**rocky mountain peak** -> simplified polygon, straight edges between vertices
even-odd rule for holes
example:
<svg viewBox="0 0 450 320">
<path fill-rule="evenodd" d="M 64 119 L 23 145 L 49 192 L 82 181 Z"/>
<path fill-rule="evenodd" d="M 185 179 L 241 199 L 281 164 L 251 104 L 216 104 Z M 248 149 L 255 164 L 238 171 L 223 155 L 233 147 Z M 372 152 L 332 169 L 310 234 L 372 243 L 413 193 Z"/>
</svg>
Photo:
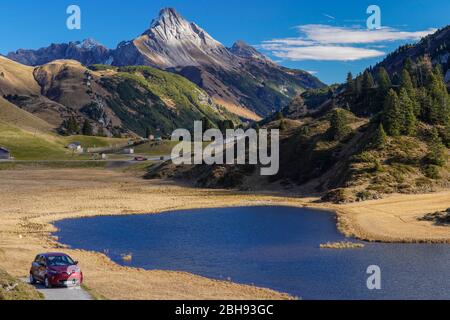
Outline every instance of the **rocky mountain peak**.
<svg viewBox="0 0 450 320">
<path fill-rule="evenodd" d="M 180 26 L 189 23 L 173 8 L 163 8 L 159 13 L 158 17 L 152 21 L 150 28 L 152 29 L 153 28 L 159 25 L 166 26 L 164 25 L 171 26 Z"/>
<path fill-rule="evenodd" d="M 259 59 L 261 60 L 270 61 L 270 59 L 245 42 L 241 40 L 240 40 L 236 42 L 235 42 L 231 48 L 229 48 L 229 51 L 235 55 L 245 58 Z"/>
<path fill-rule="evenodd" d="M 87 38 L 82 41 L 78 41 L 74 43 L 76 46 L 82 49 L 89 50 L 91 50 L 97 47 L 104 47 L 102 44 L 95 40 L 91 38 Z"/>
<path fill-rule="evenodd" d="M 189 43 L 201 47 L 203 46 L 212 49 L 219 47 L 223 47 L 220 43 L 213 38 L 205 31 L 197 25 L 188 21 L 173 8 L 165 8 L 160 11 L 158 18 L 157 18 L 152 21 L 150 29 L 143 33 L 158 42 L 163 42 L 167 44 L 179 46 L 183 43 Z"/>
</svg>

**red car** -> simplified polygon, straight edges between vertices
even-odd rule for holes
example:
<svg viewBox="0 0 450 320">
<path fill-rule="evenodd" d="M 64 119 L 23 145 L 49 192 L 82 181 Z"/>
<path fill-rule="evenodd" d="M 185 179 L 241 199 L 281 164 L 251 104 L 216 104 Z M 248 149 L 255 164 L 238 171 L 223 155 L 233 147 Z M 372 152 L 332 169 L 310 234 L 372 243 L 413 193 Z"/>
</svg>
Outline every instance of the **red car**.
<svg viewBox="0 0 450 320">
<path fill-rule="evenodd" d="M 140 162 L 148 161 L 148 160 L 147 158 L 140 156 L 138 156 L 134 158 L 135 161 Z"/>
<path fill-rule="evenodd" d="M 69 287 L 78 286 L 83 283 L 83 274 L 78 266 L 78 262 L 73 260 L 70 256 L 62 253 L 46 253 L 37 255 L 31 267 L 30 274 L 30 283 L 34 284 L 39 281 L 44 284 L 46 288 L 57 287 Z"/>
</svg>

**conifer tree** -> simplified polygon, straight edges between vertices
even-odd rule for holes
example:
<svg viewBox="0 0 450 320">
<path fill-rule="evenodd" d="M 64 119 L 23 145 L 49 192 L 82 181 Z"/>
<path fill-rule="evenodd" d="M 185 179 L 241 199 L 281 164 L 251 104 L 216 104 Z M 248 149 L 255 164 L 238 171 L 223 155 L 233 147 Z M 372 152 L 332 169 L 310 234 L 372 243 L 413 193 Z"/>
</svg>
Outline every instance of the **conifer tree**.
<svg viewBox="0 0 450 320">
<path fill-rule="evenodd" d="M 348 125 L 343 111 L 338 109 L 334 109 L 332 115 L 331 114 L 330 124 L 331 126 L 328 133 L 331 140 L 336 141 L 342 140 L 344 138 L 351 132 L 351 128 Z"/>
<path fill-rule="evenodd" d="M 276 118 L 275 116 L 276 120 L 280 120 L 284 119 L 284 116 L 282 112 L 280 110 L 278 113 L 277 111 Z"/>
<path fill-rule="evenodd" d="M 404 65 L 404 70 L 408 71 L 407 72 L 411 74 L 413 72 L 413 68 L 414 64 L 411 58 L 409 57 L 408 56 L 405 60 Z"/>
<path fill-rule="evenodd" d="M 105 137 L 106 135 L 106 134 L 103 127 L 100 127 L 97 131 L 97 136 L 101 137 Z"/>
<path fill-rule="evenodd" d="M 401 121 L 402 121 L 401 125 L 402 129 L 401 128 L 401 133 L 412 136 L 416 134 L 417 128 L 417 120 L 414 112 L 414 108 L 413 103 L 409 97 L 406 89 L 402 88 L 400 92 L 399 101 L 400 105 Z"/>
<path fill-rule="evenodd" d="M 284 118 L 280 120 L 279 126 L 279 130 L 281 131 L 285 131 L 287 127 L 286 124 L 285 120 Z"/>
<path fill-rule="evenodd" d="M 367 91 L 371 89 L 375 86 L 375 83 L 372 74 L 368 71 L 366 70 L 363 75 L 362 80 L 362 89 L 364 94 L 364 91 Z"/>
<path fill-rule="evenodd" d="M 424 56 L 419 58 L 417 62 L 417 68 L 416 66 L 417 72 L 417 86 L 419 87 L 423 87 L 427 85 L 430 74 L 431 73 L 433 68 L 431 58 L 427 55 Z"/>
<path fill-rule="evenodd" d="M 401 88 L 403 88 L 407 90 L 408 94 L 410 94 L 414 89 L 413 83 L 409 72 L 405 67 L 402 72 L 400 80 L 400 84 Z"/>
<path fill-rule="evenodd" d="M 396 85 L 394 86 L 400 85 L 400 78 L 398 74 L 399 73 L 394 73 L 392 77 L 392 85 Z"/>
<path fill-rule="evenodd" d="M 347 88 L 347 92 L 353 95 L 355 91 L 355 85 L 352 73 L 350 71 L 347 75 L 346 86 Z"/>
<path fill-rule="evenodd" d="M 364 107 L 368 110 L 374 111 L 373 110 L 373 106 L 374 102 L 371 96 L 371 89 L 373 89 L 375 85 L 375 83 L 371 73 L 370 72 L 366 70 L 363 75 L 361 84 L 362 96 Z"/>
<path fill-rule="evenodd" d="M 93 134 L 93 129 L 91 125 L 87 119 L 86 119 L 83 124 L 82 129 L 81 131 L 83 135 L 88 136 L 92 136 Z"/>
<path fill-rule="evenodd" d="M 78 124 L 76 120 L 72 115 L 67 121 L 66 124 L 67 133 L 70 135 L 74 135 L 79 133 L 79 129 Z"/>
<path fill-rule="evenodd" d="M 358 77 L 356 77 L 354 81 L 355 85 L 355 93 L 356 97 L 360 97 L 362 93 L 362 78 L 360 74 Z"/>
<path fill-rule="evenodd" d="M 379 69 L 378 76 L 378 90 L 380 95 L 384 96 L 388 93 L 390 88 L 391 88 L 391 81 L 389 75 L 386 70 L 386 69 L 382 67 Z"/>
<path fill-rule="evenodd" d="M 415 117 L 416 116 L 420 115 L 421 111 L 421 106 L 417 95 L 417 91 L 414 85 L 409 72 L 406 67 L 405 67 L 402 72 L 400 85 L 402 89 L 406 90 L 408 96 L 411 100 L 414 113 Z"/>
<path fill-rule="evenodd" d="M 401 116 L 399 104 L 399 100 L 398 96 L 395 91 L 391 89 L 388 93 L 384 105 L 384 115 L 383 119 L 385 131 L 391 136 L 397 136 L 401 134 L 402 127 L 401 120 Z"/>
<path fill-rule="evenodd" d="M 436 67 L 430 76 L 430 79 L 428 87 L 428 93 L 430 97 L 431 103 L 430 108 L 428 114 L 430 123 L 435 124 L 446 125 L 450 120 L 450 102 L 449 97 L 443 77 L 442 73 L 439 67 Z"/>
<path fill-rule="evenodd" d="M 387 142 L 387 135 L 385 131 L 382 123 L 380 123 L 374 135 L 372 142 L 372 146 L 377 149 L 383 149 L 385 146 Z"/>
<path fill-rule="evenodd" d="M 421 87 L 417 89 L 417 100 L 420 105 L 420 118 L 422 121 L 430 123 L 430 112 L 432 104 L 432 100 L 431 97 L 428 92 L 427 88 L 423 87 Z"/>
<path fill-rule="evenodd" d="M 442 142 L 437 129 L 433 128 L 431 132 L 430 140 L 429 145 L 429 153 L 426 157 L 426 160 L 428 164 L 439 166 L 443 166 L 446 162 L 446 149 Z"/>
</svg>

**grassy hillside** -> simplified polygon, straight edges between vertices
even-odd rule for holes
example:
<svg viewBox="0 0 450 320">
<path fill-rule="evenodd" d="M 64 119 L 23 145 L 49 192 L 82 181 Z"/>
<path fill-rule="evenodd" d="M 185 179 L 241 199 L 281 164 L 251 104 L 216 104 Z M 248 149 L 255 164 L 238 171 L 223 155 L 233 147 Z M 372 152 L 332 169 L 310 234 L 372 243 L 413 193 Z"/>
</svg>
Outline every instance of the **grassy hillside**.
<svg viewBox="0 0 450 320">
<path fill-rule="evenodd" d="M 239 123 L 238 118 L 212 102 L 211 98 L 194 84 L 183 77 L 149 67 L 123 67 L 118 70 L 118 74 L 114 77 L 102 78 L 101 83 L 108 92 L 116 93 L 106 101 L 124 125 L 140 135 L 145 135 L 147 129 L 154 133 L 159 129 L 160 133 L 167 134 L 178 128 L 192 129 L 194 120 L 208 119 L 212 124 L 217 126 L 220 121 L 231 119 Z"/>
<path fill-rule="evenodd" d="M 146 143 L 135 147 L 135 153 L 137 154 L 141 154 L 151 156 L 159 156 L 170 155 L 172 151 L 172 149 L 177 145 L 181 143 L 179 142 L 165 141 L 160 144 L 154 144 Z M 211 143 L 209 142 L 204 142 L 202 147 L 205 147 Z M 189 146 L 189 142 L 182 143 L 188 147 Z M 195 147 L 191 144 L 191 151 Z"/>
<path fill-rule="evenodd" d="M 13 105 L 0 97 L 0 146 L 5 147 L 11 151 L 13 156 L 17 160 L 70 160 L 74 159 L 78 160 L 87 159 L 87 156 L 73 156 L 71 152 L 65 148 L 69 143 L 77 141 L 81 143 L 83 147 L 104 147 L 114 145 L 127 143 L 128 139 L 122 139 L 102 137 L 80 136 L 70 136 L 66 137 L 60 136 L 51 131 L 51 125 L 31 114 Z"/>
<path fill-rule="evenodd" d="M 126 144 L 129 140 L 124 138 L 117 138 L 101 137 L 91 136 L 75 135 L 77 136 L 59 137 L 64 145 L 65 146 L 71 143 L 76 142 L 80 142 L 83 148 L 99 148 L 118 145 Z"/>
<path fill-rule="evenodd" d="M 34 68 L 17 63 L 2 56 L 0 56 L 0 96 L 11 94 L 27 95 L 36 94 L 40 94 L 40 88 L 34 78 L 33 74 Z"/>
<path fill-rule="evenodd" d="M 36 290 L 30 285 L 24 283 L 20 280 L 11 276 L 4 271 L 0 269 L 0 300 L 43 300 L 43 295 Z"/>
<path fill-rule="evenodd" d="M 333 109 L 315 118 L 303 118 L 299 120 L 282 119 L 267 123 L 264 127 L 281 130 L 280 155 L 280 172 L 274 177 L 260 177 L 257 166 L 202 165 L 198 166 L 176 166 L 170 163 L 150 169 L 147 178 L 171 178 L 188 180 L 200 187 L 223 188 L 237 188 L 245 190 L 289 190 L 306 194 L 323 195 L 323 199 L 338 202 L 360 201 L 379 198 L 392 193 L 415 193 L 428 192 L 450 187 L 450 163 L 445 155 L 445 163 L 436 165 L 430 156 L 435 148 L 433 140 L 433 127 L 421 123 L 415 136 L 384 136 L 381 146 L 378 132 L 379 123 L 376 119 L 359 118 L 349 111 L 342 109 Z M 450 153 L 446 147 L 445 152 Z"/>
<path fill-rule="evenodd" d="M 12 124 L 16 126 L 25 130 L 32 131 L 47 132 L 51 130 L 52 126 L 43 120 L 27 112 L 12 104 L 0 96 L 0 120 L 7 123 Z"/>
<path fill-rule="evenodd" d="M 36 133 L 30 132 L 4 122 L 0 120 L 0 146 L 5 147 L 11 151 L 13 157 L 17 160 L 88 160 L 90 155 L 82 155 L 74 154 L 65 147 L 70 143 L 76 141 L 81 143 L 83 147 L 106 147 L 112 145 L 127 143 L 128 139 L 120 139 L 97 137 L 75 136 L 67 137 L 63 137 L 50 133 Z"/>
<path fill-rule="evenodd" d="M 14 158 L 18 160 L 46 160 L 67 159 L 71 158 L 69 154 L 64 148 L 59 138 L 48 134 L 39 133 L 35 134 L 21 129 L 15 126 L 10 125 L 4 122 L 0 121 L 0 145 L 10 150 Z"/>
<path fill-rule="evenodd" d="M 87 121 L 93 134 L 113 136 L 145 136 L 147 132 L 169 134 L 176 128 L 191 128 L 195 120 L 207 119 L 213 125 L 218 125 L 221 120 L 231 119 L 239 124 L 239 118 L 213 102 L 206 92 L 190 81 L 180 76 L 148 67 L 130 67 L 116 68 L 98 65 L 88 69 L 78 62 L 70 60 L 57 60 L 35 68 L 25 66 L 4 58 L 0 58 L 0 95 L 11 103 L 47 122 L 61 133 L 67 135 L 81 133 L 83 126 Z"/>
</svg>

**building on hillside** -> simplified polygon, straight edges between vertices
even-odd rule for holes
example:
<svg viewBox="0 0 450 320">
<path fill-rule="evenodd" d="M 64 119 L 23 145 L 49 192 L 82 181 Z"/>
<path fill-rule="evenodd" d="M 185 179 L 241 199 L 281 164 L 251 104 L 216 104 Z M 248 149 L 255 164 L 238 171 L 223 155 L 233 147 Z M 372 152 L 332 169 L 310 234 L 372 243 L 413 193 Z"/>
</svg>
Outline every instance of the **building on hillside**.
<svg viewBox="0 0 450 320">
<path fill-rule="evenodd" d="M 125 150 L 124 148 L 124 153 L 127 154 L 133 154 L 135 153 L 134 148 L 126 148 Z"/>
<path fill-rule="evenodd" d="M 1 147 L 0 148 L 0 160 L 10 160 L 11 158 L 11 154 L 9 150 L 5 148 Z"/>
<path fill-rule="evenodd" d="M 83 152 L 83 150 L 82 146 L 80 142 L 74 142 L 70 143 L 67 147 L 69 149 L 79 153 Z"/>
</svg>

